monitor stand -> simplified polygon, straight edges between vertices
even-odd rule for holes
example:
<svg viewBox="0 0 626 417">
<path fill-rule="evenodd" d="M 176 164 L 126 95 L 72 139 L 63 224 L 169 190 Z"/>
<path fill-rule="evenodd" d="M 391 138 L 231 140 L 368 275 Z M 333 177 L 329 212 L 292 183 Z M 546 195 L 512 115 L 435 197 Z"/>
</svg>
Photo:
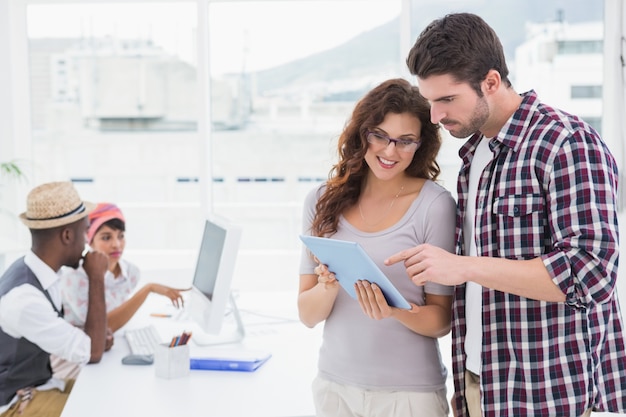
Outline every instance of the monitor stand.
<svg viewBox="0 0 626 417">
<path fill-rule="evenodd" d="M 245 336 L 245 332 L 243 323 L 241 319 L 240 313 L 232 293 L 229 296 L 229 302 L 231 309 L 232 317 L 228 318 L 225 317 L 219 334 L 210 334 L 196 329 L 193 333 L 191 339 L 196 345 L 203 346 L 237 343 L 242 341 Z"/>
</svg>

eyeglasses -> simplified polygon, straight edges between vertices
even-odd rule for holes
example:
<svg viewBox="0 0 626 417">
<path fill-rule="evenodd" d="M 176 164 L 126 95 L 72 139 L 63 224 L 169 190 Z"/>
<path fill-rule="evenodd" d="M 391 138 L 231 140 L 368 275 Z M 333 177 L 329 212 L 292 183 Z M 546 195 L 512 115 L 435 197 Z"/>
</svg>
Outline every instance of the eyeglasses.
<svg viewBox="0 0 626 417">
<path fill-rule="evenodd" d="M 368 131 L 366 137 L 369 144 L 375 145 L 382 148 L 384 147 L 386 148 L 390 143 L 394 143 L 396 148 L 399 152 L 408 153 L 412 153 L 416 151 L 421 144 L 421 140 L 398 139 L 394 139 L 380 132 L 372 131 Z"/>
</svg>

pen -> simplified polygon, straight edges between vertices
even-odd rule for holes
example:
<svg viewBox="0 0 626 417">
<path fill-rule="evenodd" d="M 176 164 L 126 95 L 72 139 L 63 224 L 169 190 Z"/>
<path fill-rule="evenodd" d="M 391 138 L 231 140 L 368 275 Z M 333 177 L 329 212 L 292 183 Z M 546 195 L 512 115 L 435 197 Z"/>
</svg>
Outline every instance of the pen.
<svg viewBox="0 0 626 417">
<path fill-rule="evenodd" d="M 169 345 L 170 348 L 173 347 L 179 346 L 186 345 L 190 338 L 192 334 L 192 332 L 188 332 L 184 331 L 181 335 L 173 337 Z"/>
<path fill-rule="evenodd" d="M 171 314 L 155 313 L 151 313 L 150 316 L 152 317 L 167 318 L 171 317 Z"/>
<path fill-rule="evenodd" d="M 191 336 L 191 332 L 183 332 L 179 345 L 186 345 Z"/>
</svg>

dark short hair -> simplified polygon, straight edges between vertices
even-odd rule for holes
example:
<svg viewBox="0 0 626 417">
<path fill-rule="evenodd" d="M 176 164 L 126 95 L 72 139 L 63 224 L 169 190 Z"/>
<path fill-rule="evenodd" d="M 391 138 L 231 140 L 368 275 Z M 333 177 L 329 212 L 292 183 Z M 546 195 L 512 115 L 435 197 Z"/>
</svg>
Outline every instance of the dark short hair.
<svg viewBox="0 0 626 417">
<path fill-rule="evenodd" d="M 99 231 L 101 227 L 106 225 L 107 226 L 114 230 L 125 231 L 125 222 L 120 219 L 114 218 L 112 219 L 107 221 L 101 225 L 98 229 Z"/>
<path fill-rule="evenodd" d="M 451 74 L 457 82 L 467 82 L 482 97 L 480 84 L 491 69 L 496 70 L 507 87 L 512 86 L 508 77 L 509 73 L 502 45 L 495 31 L 479 16 L 469 13 L 454 13 L 433 21 L 426 27 L 418 37 L 407 58 L 407 64 L 410 72 L 423 80 L 429 76 Z"/>
</svg>

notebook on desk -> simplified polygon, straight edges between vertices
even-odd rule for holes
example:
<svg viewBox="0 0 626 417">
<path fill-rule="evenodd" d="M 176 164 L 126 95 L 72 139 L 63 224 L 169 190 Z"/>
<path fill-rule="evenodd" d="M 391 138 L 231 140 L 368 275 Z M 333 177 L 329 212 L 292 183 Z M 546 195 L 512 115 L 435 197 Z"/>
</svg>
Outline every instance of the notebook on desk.
<svg viewBox="0 0 626 417">
<path fill-rule="evenodd" d="M 271 353 L 266 351 L 237 349 L 217 349 L 205 354 L 190 358 L 190 369 L 205 370 L 233 371 L 246 372 L 252 372 L 256 370 L 271 358 Z"/>
</svg>

